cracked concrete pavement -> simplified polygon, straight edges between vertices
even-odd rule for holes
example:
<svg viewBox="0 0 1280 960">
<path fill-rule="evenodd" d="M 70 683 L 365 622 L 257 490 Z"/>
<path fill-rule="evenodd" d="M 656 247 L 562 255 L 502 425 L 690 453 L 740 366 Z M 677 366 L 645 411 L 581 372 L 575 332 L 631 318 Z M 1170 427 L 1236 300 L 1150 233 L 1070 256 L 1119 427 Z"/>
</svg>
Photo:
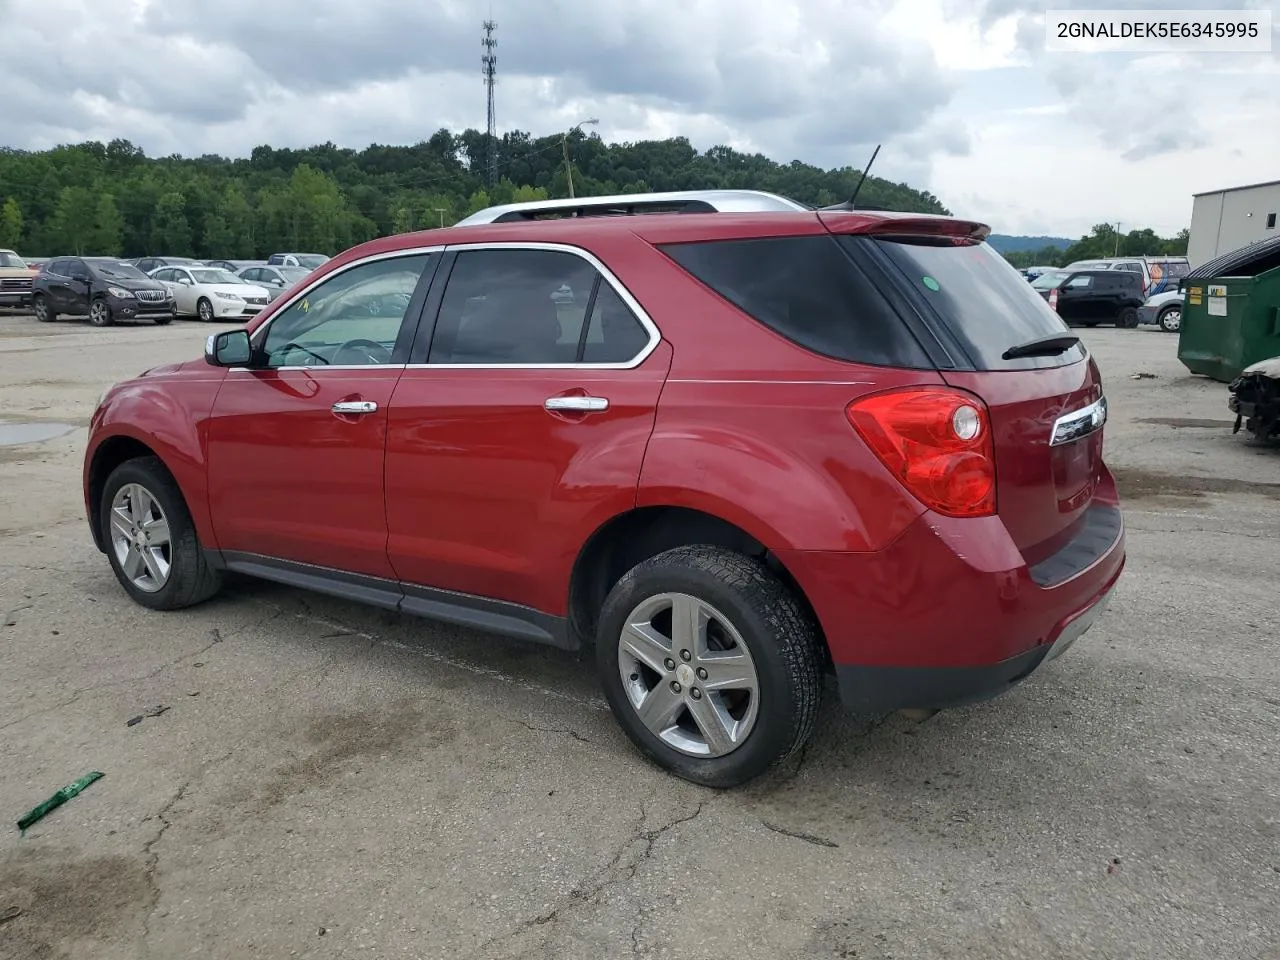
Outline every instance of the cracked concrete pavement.
<svg viewBox="0 0 1280 960">
<path fill-rule="evenodd" d="M 1270 958 L 1280 955 L 1280 676 L 1275 589 L 1280 503 L 1280 453 L 1231 436 L 1224 387 L 1187 376 L 1175 358 L 1175 338 L 1152 330 L 1089 330 L 1113 407 L 1106 448 L 1124 488 L 1130 563 L 1108 615 L 1070 654 L 1003 699 L 928 719 L 847 717 L 829 700 L 810 748 L 783 769 L 738 791 L 714 793 L 668 777 L 643 761 L 612 722 L 588 665 L 573 656 L 260 583 L 238 581 L 211 604 L 161 615 L 127 602 L 85 528 L 78 481 L 85 425 L 102 387 L 150 365 L 198 355 L 206 329 L 193 323 L 105 330 L 0 317 L 0 420 L 65 422 L 76 429 L 49 442 L 0 449 L 0 815 L 0 958 L 343 957 L 410 958 L 900 958 Z M 94 768 L 107 775 L 21 836 L 12 822 L 56 789 Z"/>
</svg>

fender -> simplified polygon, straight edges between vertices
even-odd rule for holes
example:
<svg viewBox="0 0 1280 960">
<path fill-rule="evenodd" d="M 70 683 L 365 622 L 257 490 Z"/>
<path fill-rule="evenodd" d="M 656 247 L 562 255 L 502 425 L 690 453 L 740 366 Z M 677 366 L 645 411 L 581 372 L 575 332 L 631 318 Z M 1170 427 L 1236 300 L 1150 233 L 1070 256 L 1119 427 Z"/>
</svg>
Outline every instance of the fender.
<svg viewBox="0 0 1280 960">
<path fill-rule="evenodd" d="M 840 384 L 736 384 L 679 383 L 668 380 L 642 471 L 636 506 L 680 506 L 715 515 L 739 527 L 769 549 L 873 552 L 891 542 L 926 509 L 899 484 L 857 437 L 843 413 L 848 387 Z"/>
<path fill-rule="evenodd" d="M 207 548 L 217 549 L 208 503 L 206 449 L 207 423 L 226 371 L 196 361 L 149 372 L 111 388 L 91 419 L 82 478 L 88 517 L 94 516 L 91 488 L 95 469 L 100 454 L 115 439 L 127 438 L 147 446 L 159 457 L 173 476 L 185 500 L 201 543 Z"/>
</svg>

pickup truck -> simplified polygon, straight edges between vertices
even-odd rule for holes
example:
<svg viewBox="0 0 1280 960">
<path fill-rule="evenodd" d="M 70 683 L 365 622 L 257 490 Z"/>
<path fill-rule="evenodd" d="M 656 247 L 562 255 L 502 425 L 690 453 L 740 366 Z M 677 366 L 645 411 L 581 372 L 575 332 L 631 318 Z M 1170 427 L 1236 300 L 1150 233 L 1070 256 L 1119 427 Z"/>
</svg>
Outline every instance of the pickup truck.
<svg viewBox="0 0 1280 960">
<path fill-rule="evenodd" d="M 0 307 L 11 307 L 25 308 L 30 307 L 32 300 L 32 282 L 37 271 L 33 270 L 12 250 L 0 249 Z"/>
</svg>

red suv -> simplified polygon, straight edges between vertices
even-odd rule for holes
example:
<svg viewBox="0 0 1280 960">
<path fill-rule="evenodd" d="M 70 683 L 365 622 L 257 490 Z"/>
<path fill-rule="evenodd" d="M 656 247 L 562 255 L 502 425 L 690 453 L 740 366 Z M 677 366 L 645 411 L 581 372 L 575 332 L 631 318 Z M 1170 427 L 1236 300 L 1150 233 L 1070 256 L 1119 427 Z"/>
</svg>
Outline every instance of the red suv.
<svg viewBox="0 0 1280 960">
<path fill-rule="evenodd" d="M 736 192 L 554 201 L 487 210 L 462 226 L 370 241 L 327 262 L 242 329 L 211 335 L 203 359 L 155 368 L 110 390 L 93 416 L 82 481 L 93 535 L 129 596 L 155 610 L 190 606 L 215 594 L 225 571 L 252 575 L 401 611 L 571 649 L 593 648 L 601 685 L 620 725 L 644 753 L 681 777 L 717 787 L 740 784 L 796 750 L 811 733 L 826 675 L 852 712 L 944 707 L 994 697 L 1061 652 L 1096 621 L 1124 566 L 1124 531 L 1114 480 L 1101 459 L 1106 408 L 1097 364 L 1036 292 L 984 242 L 988 227 L 951 218 L 804 208 L 768 195 Z"/>
</svg>

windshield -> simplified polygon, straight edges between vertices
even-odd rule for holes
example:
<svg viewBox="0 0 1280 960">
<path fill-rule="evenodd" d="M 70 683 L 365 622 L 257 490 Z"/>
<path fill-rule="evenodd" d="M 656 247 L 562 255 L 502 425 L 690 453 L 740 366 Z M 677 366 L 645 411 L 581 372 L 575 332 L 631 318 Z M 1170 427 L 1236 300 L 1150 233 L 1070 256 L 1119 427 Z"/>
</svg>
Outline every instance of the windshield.
<svg viewBox="0 0 1280 960">
<path fill-rule="evenodd" d="M 311 270 L 323 265 L 329 258 L 325 256 L 313 254 L 297 254 L 296 257 L 301 267 Z"/>
<path fill-rule="evenodd" d="M 22 259 L 12 252 L 6 251 L 0 251 L 0 267 L 9 268 L 25 268 L 28 266 Z"/>
<path fill-rule="evenodd" d="M 146 274 L 131 264 L 123 262 L 112 262 L 90 261 L 89 265 L 91 270 L 103 277 L 119 279 L 125 279 L 146 280 L 150 279 Z"/>
<path fill-rule="evenodd" d="M 1003 355 L 1007 349 L 1036 339 L 1068 332 L 1064 321 L 1008 262 L 987 243 L 956 245 L 950 242 L 878 239 L 874 243 L 892 259 L 915 294 L 932 308 L 941 323 L 962 343 L 978 369 L 1001 370 L 1064 365 L 1079 361 L 1085 354 L 1079 346 L 1052 356 L 1020 357 L 1006 360 Z"/>
<path fill-rule="evenodd" d="M 1053 271 L 1043 273 L 1034 279 L 1031 284 L 1034 289 L 1041 290 L 1053 289 L 1059 286 L 1068 275 L 1064 272 Z"/>
<path fill-rule="evenodd" d="M 218 268 L 206 268 L 204 269 L 194 269 L 190 271 L 196 283 L 230 283 L 243 284 L 244 280 L 224 269 Z"/>
</svg>

